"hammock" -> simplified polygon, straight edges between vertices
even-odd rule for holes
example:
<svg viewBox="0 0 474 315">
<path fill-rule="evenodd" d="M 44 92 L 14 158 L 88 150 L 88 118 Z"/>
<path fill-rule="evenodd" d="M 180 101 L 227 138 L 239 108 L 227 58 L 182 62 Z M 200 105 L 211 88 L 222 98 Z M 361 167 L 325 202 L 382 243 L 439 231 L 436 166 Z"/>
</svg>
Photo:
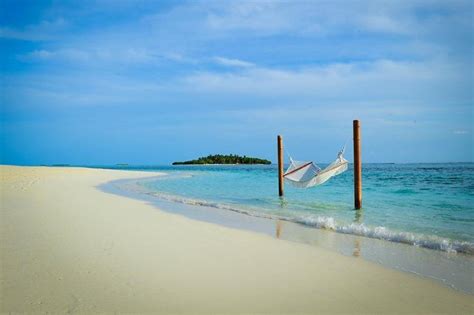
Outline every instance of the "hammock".
<svg viewBox="0 0 474 315">
<path fill-rule="evenodd" d="M 290 165 L 284 175 L 285 180 L 296 187 L 303 188 L 307 188 L 322 184 L 332 177 L 342 173 L 348 169 L 348 161 L 343 156 L 345 147 L 338 154 L 337 159 L 325 168 L 322 169 L 312 162 L 304 162 L 294 161 L 290 156 Z"/>
</svg>

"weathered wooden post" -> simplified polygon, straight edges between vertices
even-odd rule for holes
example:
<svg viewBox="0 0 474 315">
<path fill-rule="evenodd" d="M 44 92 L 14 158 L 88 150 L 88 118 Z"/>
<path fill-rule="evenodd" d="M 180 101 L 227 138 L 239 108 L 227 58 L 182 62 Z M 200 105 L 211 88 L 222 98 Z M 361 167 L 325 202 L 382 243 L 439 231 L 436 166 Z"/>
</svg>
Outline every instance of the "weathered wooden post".
<svg viewBox="0 0 474 315">
<path fill-rule="evenodd" d="M 278 162 L 278 166 L 279 192 L 279 196 L 283 196 L 284 192 L 284 188 L 283 175 L 284 174 L 283 167 L 283 147 L 282 138 L 279 134 L 277 137 L 277 146 Z"/>
<path fill-rule="evenodd" d="M 353 120 L 353 134 L 354 170 L 354 201 L 355 209 L 360 209 L 362 206 L 362 174 L 361 161 L 360 138 L 360 124 L 359 120 Z"/>
</svg>

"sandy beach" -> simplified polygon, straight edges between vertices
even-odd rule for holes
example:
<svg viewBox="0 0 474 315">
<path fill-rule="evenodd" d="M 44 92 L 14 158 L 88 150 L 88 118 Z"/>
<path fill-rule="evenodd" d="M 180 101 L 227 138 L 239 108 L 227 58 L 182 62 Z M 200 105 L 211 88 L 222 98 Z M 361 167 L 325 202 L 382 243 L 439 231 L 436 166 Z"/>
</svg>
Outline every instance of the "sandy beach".
<svg viewBox="0 0 474 315">
<path fill-rule="evenodd" d="M 0 312 L 66 312 L 89 313 L 99 312 L 168 313 L 454 313 L 472 313 L 474 309 L 474 297 L 454 290 L 428 279 L 390 269 L 362 260 L 349 257 L 324 249 L 272 238 L 266 235 L 228 228 L 161 211 L 146 202 L 106 193 L 99 190 L 97 186 L 110 180 L 156 176 L 155 173 L 77 168 L 24 167 L 1 166 L 1 236 Z"/>
</svg>

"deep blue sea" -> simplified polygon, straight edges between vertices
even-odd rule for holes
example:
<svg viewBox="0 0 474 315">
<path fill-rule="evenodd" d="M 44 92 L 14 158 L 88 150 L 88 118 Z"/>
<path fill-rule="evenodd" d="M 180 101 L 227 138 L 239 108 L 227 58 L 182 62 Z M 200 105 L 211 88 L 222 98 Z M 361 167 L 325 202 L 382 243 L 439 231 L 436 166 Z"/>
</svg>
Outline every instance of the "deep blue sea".
<svg viewBox="0 0 474 315">
<path fill-rule="evenodd" d="M 363 209 L 356 211 L 353 207 L 353 175 L 352 164 L 347 172 L 333 178 L 321 186 L 305 189 L 295 188 L 285 183 L 285 198 L 278 198 L 277 165 L 259 166 L 231 165 L 142 167 L 138 166 L 115 167 L 119 169 L 149 170 L 164 172 L 168 175 L 151 180 L 144 181 L 140 184 L 157 197 L 176 202 L 220 208 L 255 216 L 279 218 L 341 233 L 359 235 L 450 252 L 461 252 L 474 255 L 474 163 L 450 163 L 446 164 L 363 164 Z"/>
</svg>

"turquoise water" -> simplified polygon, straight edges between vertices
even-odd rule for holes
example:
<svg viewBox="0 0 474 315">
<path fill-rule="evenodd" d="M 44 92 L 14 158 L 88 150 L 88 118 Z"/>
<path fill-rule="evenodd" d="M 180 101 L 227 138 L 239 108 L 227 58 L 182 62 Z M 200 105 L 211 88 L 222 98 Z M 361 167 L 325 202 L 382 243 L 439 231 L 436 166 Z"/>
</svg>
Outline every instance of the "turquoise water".
<svg viewBox="0 0 474 315">
<path fill-rule="evenodd" d="M 461 252 L 474 255 L 474 163 L 453 163 L 449 164 L 363 164 L 363 209 L 358 211 L 353 209 L 353 174 L 351 166 L 348 171 L 319 186 L 307 189 L 301 189 L 285 184 L 285 198 L 277 197 L 277 169 L 275 165 L 265 166 L 193 166 L 132 168 L 163 171 L 169 175 L 140 183 L 158 197 L 177 202 L 214 207 L 236 211 L 256 216 L 275 217 L 341 233 L 354 234 L 451 252 Z"/>
</svg>

